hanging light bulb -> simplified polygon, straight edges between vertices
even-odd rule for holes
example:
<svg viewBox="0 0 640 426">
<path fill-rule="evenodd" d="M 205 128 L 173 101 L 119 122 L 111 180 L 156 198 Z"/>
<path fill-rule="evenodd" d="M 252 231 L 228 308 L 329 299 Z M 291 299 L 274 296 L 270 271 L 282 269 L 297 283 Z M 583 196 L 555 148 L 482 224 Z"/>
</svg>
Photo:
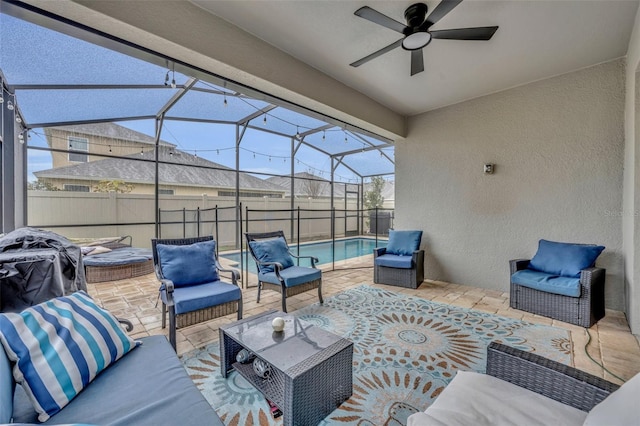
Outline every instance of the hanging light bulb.
<svg viewBox="0 0 640 426">
<path fill-rule="evenodd" d="M 323 130 L 322 140 L 324 141 L 326 138 L 326 130 Z"/>
<path fill-rule="evenodd" d="M 226 94 L 224 94 L 224 99 L 223 103 L 224 107 L 227 107 L 228 106 L 227 97 L 226 99 Z"/>
<path fill-rule="evenodd" d="M 198 157 L 197 150 L 194 150 L 194 153 L 195 157 Z"/>
<path fill-rule="evenodd" d="M 18 115 L 16 115 L 16 122 L 18 123 L 22 123 L 22 120 L 20 116 Z"/>
<path fill-rule="evenodd" d="M 175 63 L 173 63 L 172 74 L 171 88 L 174 89 L 176 88 L 175 73 Z"/>
<path fill-rule="evenodd" d="M 300 127 L 296 126 L 297 130 L 296 134 L 296 138 L 300 139 L 300 135 L 299 128 Z"/>
<path fill-rule="evenodd" d="M 140 153 L 142 157 L 144 155 L 144 151 L 145 150 L 141 149 L 141 153 Z"/>
<path fill-rule="evenodd" d="M 173 156 L 173 151 L 170 151 L 169 154 L 171 156 Z"/>
<path fill-rule="evenodd" d="M 109 146 L 109 153 L 112 153 L 112 149 L 110 145 Z"/>
<path fill-rule="evenodd" d="M 256 156 L 255 152 L 253 152 L 253 153 L 253 157 L 255 160 Z"/>
<path fill-rule="evenodd" d="M 263 124 L 266 125 L 267 123 L 267 114 L 265 113 L 264 115 Z"/>
<path fill-rule="evenodd" d="M 283 158 L 283 162 L 286 163 L 286 158 Z"/>
<path fill-rule="evenodd" d="M 216 149 L 216 154 L 219 155 L 220 154 L 219 149 Z"/>
<path fill-rule="evenodd" d="M 164 84 L 166 86 L 170 85 L 169 84 L 169 76 L 170 70 L 167 70 L 167 74 L 166 72 Z"/>
<path fill-rule="evenodd" d="M 271 156 L 269 156 L 269 162 L 271 162 Z"/>
<path fill-rule="evenodd" d="M 24 144 L 24 136 L 22 132 L 21 131 L 18 135 L 19 140 L 21 144 Z"/>
<path fill-rule="evenodd" d="M 348 143 L 348 140 L 346 132 L 345 135 L 344 139 L 345 143 Z"/>
<path fill-rule="evenodd" d="M 11 110 L 15 110 L 13 109 L 15 108 L 13 103 L 10 99 L 7 103 L 7 109 L 11 111 Z"/>
</svg>

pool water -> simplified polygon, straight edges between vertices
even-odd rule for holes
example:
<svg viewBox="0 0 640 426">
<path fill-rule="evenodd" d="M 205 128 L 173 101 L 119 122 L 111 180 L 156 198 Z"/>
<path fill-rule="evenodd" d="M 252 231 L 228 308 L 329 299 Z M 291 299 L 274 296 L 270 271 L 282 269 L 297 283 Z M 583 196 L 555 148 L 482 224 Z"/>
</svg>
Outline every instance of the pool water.
<svg viewBox="0 0 640 426">
<path fill-rule="evenodd" d="M 334 260 L 335 253 L 335 261 L 345 260 L 366 255 L 372 254 L 374 247 L 386 247 L 388 241 L 378 239 L 377 245 L 375 239 L 363 238 L 350 238 L 335 241 L 335 250 L 332 250 L 332 241 L 312 243 L 305 243 L 300 245 L 300 252 L 297 251 L 297 245 L 290 245 L 290 250 L 293 254 L 303 256 L 316 256 L 319 260 L 318 265 L 330 263 Z M 240 252 L 219 255 L 222 257 L 240 263 Z M 256 269 L 255 263 L 249 254 L 249 271 L 255 273 Z M 310 266 L 307 264 L 301 264 L 301 266 Z M 308 262 L 306 259 L 301 262 Z"/>
</svg>

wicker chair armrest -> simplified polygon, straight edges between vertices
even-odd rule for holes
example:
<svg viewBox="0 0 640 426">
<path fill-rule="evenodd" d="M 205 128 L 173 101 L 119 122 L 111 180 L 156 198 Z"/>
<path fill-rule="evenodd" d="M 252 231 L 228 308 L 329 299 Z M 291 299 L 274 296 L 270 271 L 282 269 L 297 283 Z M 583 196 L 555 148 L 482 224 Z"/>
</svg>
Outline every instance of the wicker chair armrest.
<svg viewBox="0 0 640 426">
<path fill-rule="evenodd" d="M 377 257 L 382 255 L 386 253 L 386 248 L 384 247 L 378 247 L 373 249 L 374 257 Z"/>
<path fill-rule="evenodd" d="M 311 267 L 316 268 L 315 264 L 320 261 L 319 260 L 317 257 L 313 256 L 304 255 L 300 256 L 296 255 L 289 251 L 289 253 L 293 258 L 298 259 L 303 259 L 307 258 L 310 259 L 311 265 Z"/>
<path fill-rule="evenodd" d="M 160 290 L 165 290 L 166 294 L 167 301 L 166 305 L 169 306 L 173 306 L 174 304 L 173 295 L 175 287 L 173 281 L 168 279 L 161 279 L 160 281 L 161 283 Z"/>
<path fill-rule="evenodd" d="M 240 276 L 240 274 L 238 270 L 233 268 L 223 268 L 221 264 L 219 263 L 217 259 L 216 258 L 215 263 L 216 268 L 219 272 L 223 272 L 230 273 L 231 275 L 231 279 L 233 284 L 237 286 L 238 285 L 237 281 L 239 280 Z"/>
<path fill-rule="evenodd" d="M 514 259 L 509 261 L 510 267 L 510 275 L 511 275 L 520 270 L 526 269 L 529 265 L 530 259 Z"/>
<path fill-rule="evenodd" d="M 494 342 L 491 342 L 487 350 L 487 374 L 509 382 L 583 411 L 589 411 L 611 393 L 620 387 L 603 379 L 538 355 Z"/>
<path fill-rule="evenodd" d="M 606 273 L 606 269 L 594 267 L 593 267 L 581 270 L 580 279 L 580 284 L 586 287 L 590 287 L 602 281 L 603 282 L 605 278 Z"/>
<path fill-rule="evenodd" d="M 118 322 L 120 322 L 124 327 L 127 332 L 131 332 L 133 330 L 133 326 L 132 322 L 126 319 L 122 318 L 117 318 Z"/>
</svg>

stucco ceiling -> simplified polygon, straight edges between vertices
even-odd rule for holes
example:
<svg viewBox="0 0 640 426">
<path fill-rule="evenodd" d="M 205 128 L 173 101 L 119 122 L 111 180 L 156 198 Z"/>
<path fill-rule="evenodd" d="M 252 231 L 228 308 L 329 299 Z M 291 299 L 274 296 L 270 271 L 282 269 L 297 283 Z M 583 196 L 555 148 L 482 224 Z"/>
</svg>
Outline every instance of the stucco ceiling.
<svg viewBox="0 0 640 426">
<path fill-rule="evenodd" d="M 398 48 L 354 69 L 349 64 L 399 39 L 399 34 L 354 15 L 355 10 L 366 5 L 404 24 L 403 11 L 414 1 L 330 1 L 326 0 L 288 1 L 248 1 L 191 0 L 199 6 L 403 115 L 412 115 L 527 83 L 572 71 L 624 56 L 635 19 L 638 2 L 629 0 L 531 0 L 494 1 L 490 0 L 465 0 L 437 23 L 432 30 L 497 25 L 499 29 L 490 41 L 433 40 L 424 50 L 425 72 L 410 77 L 410 53 Z M 430 12 L 439 1 L 426 0 Z"/>
</svg>

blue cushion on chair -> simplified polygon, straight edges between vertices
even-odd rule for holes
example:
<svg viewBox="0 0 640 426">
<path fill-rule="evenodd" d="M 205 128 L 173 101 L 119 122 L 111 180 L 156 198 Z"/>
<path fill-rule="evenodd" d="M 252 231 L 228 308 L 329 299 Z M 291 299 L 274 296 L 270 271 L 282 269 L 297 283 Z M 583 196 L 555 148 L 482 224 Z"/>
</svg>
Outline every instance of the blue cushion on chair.
<svg viewBox="0 0 640 426">
<path fill-rule="evenodd" d="M 284 281 L 286 287 L 291 287 L 313 281 L 321 278 L 321 270 L 307 267 L 292 266 L 282 270 L 280 274 Z M 270 272 L 268 273 L 259 273 L 258 276 L 261 281 L 279 285 L 280 283 L 276 276 L 275 272 Z"/>
<path fill-rule="evenodd" d="M 187 285 L 191 285 L 217 281 L 219 278 L 214 260 L 215 256 L 215 241 L 210 241 L 200 242 L 189 245 L 171 245 L 157 244 L 157 251 L 162 271 L 163 276 L 173 282 L 176 287 Z"/>
<path fill-rule="evenodd" d="M 236 300 L 241 299 L 241 291 L 238 286 L 220 281 L 208 283 L 204 283 L 199 285 L 178 287 L 174 291 L 173 296 L 176 314 L 181 314 L 219 305 Z M 167 303 L 165 291 L 161 291 L 161 296 L 164 303 Z"/>
<path fill-rule="evenodd" d="M 545 292 L 558 294 L 571 297 L 580 297 L 581 293 L 580 280 L 579 278 L 559 276 L 531 270 L 524 269 L 517 272 L 512 275 L 511 280 L 513 283 Z"/>
<path fill-rule="evenodd" d="M 414 251 L 418 250 L 421 241 L 422 231 L 416 230 L 405 231 L 391 230 L 389 232 L 389 240 L 386 249 L 386 253 L 398 255 L 411 255 Z"/>
<path fill-rule="evenodd" d="M 262 262 L 277 262 L 282 264 L 283 268 L 288 268 L 294 265 L 293 259 L 289 253 L 285 239 L 281 237 L 276 237 L 278 238 L 267 239 L 259 241 L 252 241 L 249 243 L 256 257 Z M 273 272 L 274 270 L 273 266 L 269 265 L 270 266 L 259 266 L 260 271 L 264 273 Z"/>
<path fill-rule="evenodd" d="M 540 239 L 539 244 L 538 251 L 531 260 L 528 267 L 531 269 L 555 275 L 570 277 L 579 277 L 581 270 L 588 268 L 594 265 L 596 259 L 605 248 L 605 246 L 556 242 Z"/>
<path fill-rule="evenodd" d="M 385 254 L 375 258 L 374 263 L 379 266 L 395 268 L 408 269 L 412 269 L 412 256 L 402 256 L 391 254 Z"/>
</svg>

